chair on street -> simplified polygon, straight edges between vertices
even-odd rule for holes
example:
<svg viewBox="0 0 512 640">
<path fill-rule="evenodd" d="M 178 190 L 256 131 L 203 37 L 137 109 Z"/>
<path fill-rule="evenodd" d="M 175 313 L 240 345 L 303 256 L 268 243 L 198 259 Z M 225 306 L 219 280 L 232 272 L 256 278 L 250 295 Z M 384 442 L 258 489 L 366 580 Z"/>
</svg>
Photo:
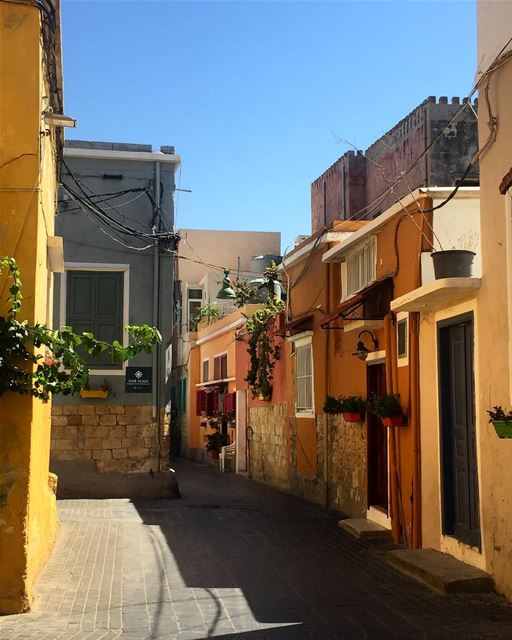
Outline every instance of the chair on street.
<svg viewBox="0 0 512 640">
<path fill-rule="evenodd" d="M 233 471 L 235 468 L 234 464 L 236 459 L 236 440 L 234 442 L 228 445 L 221 447 L 219 458 L 220 471 L 225 473 L 225 464 L 227 458 L 233 460 Z"/>
</svg>

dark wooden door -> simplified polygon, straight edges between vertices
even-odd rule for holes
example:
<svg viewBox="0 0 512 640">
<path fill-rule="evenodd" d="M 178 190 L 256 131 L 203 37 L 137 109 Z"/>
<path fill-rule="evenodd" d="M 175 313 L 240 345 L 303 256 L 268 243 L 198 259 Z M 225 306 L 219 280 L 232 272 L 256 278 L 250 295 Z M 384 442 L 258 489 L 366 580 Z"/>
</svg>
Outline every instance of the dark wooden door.
<svg viewBox="0 0 512 640">
<path fill-rule="evenodd" d="M 448 325 L 439 325 L 440 397 L 442 464 L 443 530 L 445 534 L 453 535 L 462 541 L 480 547 L 479 500 L 476 442 L 473 352 L 473 317 L 463 316 L 459 320 Z"/>
<path fill-rule="evenodd" d="M 368 482 L 368 506 L 376 506 L 388 512 L 388 460 L 387 429 L 382 426 L 380 419 L 368 412 L 367 417 L 367 442 L 368 450 L 367 454 L 368 466 L 367 472 Z M 372 393 L 381 395 L 386 392 L 386 381 L 385 364 L 367 365 L 367 386 L 368 398 Z"/>
</svg>

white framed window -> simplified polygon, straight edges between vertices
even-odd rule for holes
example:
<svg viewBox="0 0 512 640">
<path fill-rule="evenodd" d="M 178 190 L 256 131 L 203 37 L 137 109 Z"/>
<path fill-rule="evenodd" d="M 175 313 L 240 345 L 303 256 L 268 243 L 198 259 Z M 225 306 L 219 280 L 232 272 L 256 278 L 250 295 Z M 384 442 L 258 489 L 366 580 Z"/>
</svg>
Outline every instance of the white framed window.
<svg viewBox="0 0 512 640">
<path fill-rule="evenodd" d="M 202 382 L 204 383 L 209 382 L 209 358 L 203 360 L 202 365 Z"/>
<path fill-rule="evenodd" d="M 108 341 L 119 340 L 125 347 L 128 343 L 128 335 L 125 328 L 129 323 L 129 264 L 83 263 L 64 263 L 65 270 L 61 277 L 60 314 L 60 325 L 71 325 L 76 333 L 91 331 L 98 339 Z M 125 375 L 126 363 L 112 363 L 109 355 L 101 354 L 93 359 L 87 358 L 92 375 Z"/>
<path fill-rule="evenodd" d="M 287 339 L 292 343 L 292 354 L 294 355 L 295 369 L 295 413 L 296 417 L 315 418 L 314 397 L 314 370 L 313 361 L 312 332 L 307 331 Z"/>
<path fill-rule="evenodd" d="M 397 366 L 401 367 L 409 365 L 409 314 L 406 312 L 399 312 L 397 315 L 396 330 L 397 352 Z"/>
<path fill-rule="evenodd" d="M 228 357 L 227 353 L 223 353 L 214 356 L 214 380 L 224 380 L 228 378 Z"/>
<path fill-rule="evenodd" d="M 199 310 L 203 303 L 203 292 L 201 288 L 187 288 L 187 309 L 188 331 L 197 331 L 197 314 Z"/>
<path fill-rule="evenodd" d="M 358 246 L 356 250 L 349 254 L 342 266 L 342 295 L 343 299 L 348 298 L 365 287 L 376 279 L 377 246 L 376 237 L 373 236 L 363 244 Z"/>
</svg>

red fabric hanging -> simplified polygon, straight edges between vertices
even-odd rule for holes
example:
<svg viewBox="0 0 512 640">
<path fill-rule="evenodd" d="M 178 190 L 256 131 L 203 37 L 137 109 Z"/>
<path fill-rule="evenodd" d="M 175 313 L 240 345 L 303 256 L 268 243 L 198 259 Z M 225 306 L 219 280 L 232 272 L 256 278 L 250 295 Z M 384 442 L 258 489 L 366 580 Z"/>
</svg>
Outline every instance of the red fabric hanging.
<svg viewBox="0 0 512 640">
<path fill-rule="evenodd" d="M 224 399 L 224 413 L 230 415 L 230 414 L 234 416 L 236 409 L 236 392 L 225 394 Z"/>
<path fill-rule="evenodd" d="M 196 390 L 196 416 L 200 416 L 206 411 L 207 407 L 207 393 L 203 390 Z"/>
</svg>

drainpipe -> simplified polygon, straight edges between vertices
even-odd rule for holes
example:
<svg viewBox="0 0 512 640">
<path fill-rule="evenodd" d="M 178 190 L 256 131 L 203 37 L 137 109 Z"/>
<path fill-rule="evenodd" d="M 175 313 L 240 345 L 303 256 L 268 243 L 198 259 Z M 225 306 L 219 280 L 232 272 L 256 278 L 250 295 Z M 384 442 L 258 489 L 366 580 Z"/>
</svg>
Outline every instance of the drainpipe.
<svg viewBox="0 0 512 640">
<path fill-rule="evenodd" d="M 152 400 L 153 404 L 153 420 L 156 421 L 157 431 L 158 471 L 161 469 L 161 423 L 160 400 L 160 346 L 158 345 L 153 351 L 153 377 L 154 375 Z M 158 328 L 160 324 L 160 259 L 158 242 L 155 238 L 154 249 L 153 282 L 153 326 Z M 160 164 L 157 160 L 155 163 L 154 197 L 156 205 L 156 209 L 154 220 L 153 232 L 154 236 L 161 227 L 160 216 Z"/>
<path fill-rule="evenodd" d="M 395 543 L 399 544 L 401 540 L 401 535 L 399 513 L 399 493 L 397 466 L 396 441 L 395 432 L 395 428 L 389 428 L 389 450 L 390 472 L 390 511 L 392 536 Z M 392 314 L 388 314 L 385 318 L 385 324 L 384 328 L 385 334 L 386 364 L 386 387 L 388 393 L 394 393 L 396 389 L 397 374 L 394 370 L 394 364 L 396 364 L 395 355 Z"/>
<path fill-rule="evenodd" d="M 329 503 L 330 499 L 329 492 L 329 461 L 328 457 L 329 449 L 329 435 L 328 414 L 325 414 L 324 425 L 324 475 L 325 497 L 325 507 L 329 509 Z M 325 332 L 326 336 L 325 370 L 325 379 L 326 395 L 329 395 L 330 391 L 329 378 L 330 338 L 330 333 L 327 329 Z M 330 307 L 330 264 L 326 262 L 326 310 L 329 311 Z"/>
<path fill-rule="evenodd" d="M 410 378 L 410 425 L 412 430 L 413 446 L 413 487 L 411 547 L 415 549 L 421 548 L 421 468 L 420 445 L 420 416 L 419 393 L 419 313 L 415 312 L 411 312 L 409 316 L 410 350 L 409 370 Z"/>
</svg>

